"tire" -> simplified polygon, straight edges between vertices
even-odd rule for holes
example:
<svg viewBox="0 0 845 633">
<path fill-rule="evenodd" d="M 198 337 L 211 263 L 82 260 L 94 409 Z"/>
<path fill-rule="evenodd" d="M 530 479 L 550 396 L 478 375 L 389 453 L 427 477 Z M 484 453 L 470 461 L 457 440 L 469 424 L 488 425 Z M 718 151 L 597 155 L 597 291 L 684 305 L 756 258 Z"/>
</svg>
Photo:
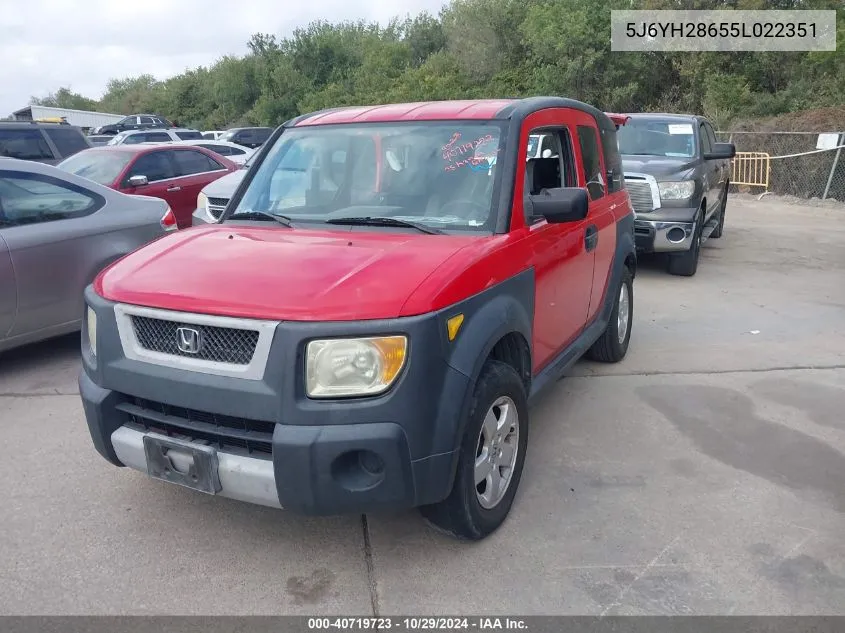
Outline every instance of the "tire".
<svg viewBox="0 0 845 633">
<path fill-rule="evenodd" d="M 702 239 L 703 223 L 704 214 L 702 210 L 696 220 L 696 226 L 692 244 L 687 251 L 670 254 L 668 264 L 668 272 L 673 275 L 690 277 L 696 275 L 699 259 Z"/>
<path fill-rule="evenodd" d="M 726 209 L 727 201 L 727 194 L 728 188 L 726 187 L 723 195 L 719 218 L 719 222 L 716 228 L 710 234 L 709 238 L 717 239 L 721 237 L 723 233 L 724 227 Z"/>
<path fill-rule="evenodd" d="M 528 435 L 528 413 L 526 388 L 518 373 L 509 365 L 496 361 L 486 361 L 474 389 L 468 417 L 460 447 L 457 468 L 452 489 L 448 497 L 439 503 L 421 507 L 420 512 L 433 526 L 459 539 L 476 541 L 487 537 L 502 525 L 510 511 L 521 477 L 526 454 Z M 492 453 L 493 462 L 483 459 L 484 454 L 490 456 L 495 433 L 488 437 L 488 429 L 493 430 L 490 422 L 509 425 L 515 422 L 516 434 L 511 431 L 513 427 L 497 429 L 504 435 L 498 447 L 502 454 Z M 504 476 L 498 494 L 492 494 L 490 483 L 494 473 Z M 488 477 L 476 485 L 476 467 L 477 463 L 479 475 L 483 474 L 482 468 L 489 471 Z M 516 452 L 509 460 L 507 446 Z"/>
<path fill-rule="evenodd" d="M 630 340 L 633 315 L 633 278 L 630 270 L 626 267 L 618 290 L 616 294 L 615 304 L 606 328 L 600 337 L 587 352 L 587 357 L 596 361 L 614 363 L 621 361 L 626 355 Z"/>
</svg>

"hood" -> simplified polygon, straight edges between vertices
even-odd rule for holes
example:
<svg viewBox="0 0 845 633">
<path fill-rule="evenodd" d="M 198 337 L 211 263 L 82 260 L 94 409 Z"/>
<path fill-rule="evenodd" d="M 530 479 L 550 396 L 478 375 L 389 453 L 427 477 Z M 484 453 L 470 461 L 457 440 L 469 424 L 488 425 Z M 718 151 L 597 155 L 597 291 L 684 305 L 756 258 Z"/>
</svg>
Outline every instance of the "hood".
<svg viewBox="0 0 845 633">
<path fill-rule="evenodd" d="M 698 163 L 698 159 L 694 157 L 677 157 L 630 155 L 622 155 L 623 171 L 633 173 L 643 173 L 655 176 L 660 176 L 681 173 L 687 171 L 693 167 Z"/>
<path fill-rule="evenodd" d="M 325 231 L 290 230 L 285 228 L 232 226 L 223 224 L 188 228 L 169 235 L 128 255 L 100 274 L 95 283 L 96 292 L 108 300 L 164 309 L 258 319 L 315 321 L 380 319 L 404 316 L 402 308 L 415 289 L 438 268 L 463 248 L 478 241 L 479 237 L 337 230 Z"/>
<path fill-rule="evenodd" d="M 202 189 L 202 193 L 209 197 L 230 199 L 237 187 L 246 174 L 248 170 L 244 169 L 239 169 L 215 180 Z"/>
</svg>

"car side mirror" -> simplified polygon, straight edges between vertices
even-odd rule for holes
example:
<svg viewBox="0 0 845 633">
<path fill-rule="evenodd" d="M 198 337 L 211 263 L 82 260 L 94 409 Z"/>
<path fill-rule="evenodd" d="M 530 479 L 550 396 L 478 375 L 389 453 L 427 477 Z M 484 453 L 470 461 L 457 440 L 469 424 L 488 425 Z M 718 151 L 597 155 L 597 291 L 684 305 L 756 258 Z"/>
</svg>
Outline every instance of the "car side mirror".
<svg viewBox="0 0 845 633">
<path fill-rule="evenodd" d="M 712 147 L 710 152 L 705 152 L 703 156 L 704 160 L 709 160 L 730 159 L 735 157 L 736 151 L 734 143 L 715 143 Z"/>
<path fill-rule="evenodd" d="M 144 175 L 134 175 L 129 178 L 128 181 L 129 186 L 134 187 L 138 187 L 145 186 L 149 184 L 148 178 Z"/>
<path fill-rule="evenodd" d="M 542 216 L 550 223 L 562 223 L 583 220 L 588 215 L 589 199 L 585 188 L 561 188 L 545 189 L 538 194 L 528 196 L 528 205 L 531 216 Z"/>
</svg>

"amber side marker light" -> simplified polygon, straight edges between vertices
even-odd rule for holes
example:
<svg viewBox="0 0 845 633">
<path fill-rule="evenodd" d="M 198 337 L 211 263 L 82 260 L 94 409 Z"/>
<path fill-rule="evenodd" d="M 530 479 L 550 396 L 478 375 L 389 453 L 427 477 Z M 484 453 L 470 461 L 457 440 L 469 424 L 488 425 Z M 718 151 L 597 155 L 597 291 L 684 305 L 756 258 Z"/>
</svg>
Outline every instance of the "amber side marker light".
<svg viewBox="0 0 845 633">
<path fill-rule="evenodd" d="M 464 314 L 459 314 L 452 317 L 447 320 L 447 327 L 448 337 L 450 342 L 455 339 L 462 324 L 464 320 Z"/>
</svg>

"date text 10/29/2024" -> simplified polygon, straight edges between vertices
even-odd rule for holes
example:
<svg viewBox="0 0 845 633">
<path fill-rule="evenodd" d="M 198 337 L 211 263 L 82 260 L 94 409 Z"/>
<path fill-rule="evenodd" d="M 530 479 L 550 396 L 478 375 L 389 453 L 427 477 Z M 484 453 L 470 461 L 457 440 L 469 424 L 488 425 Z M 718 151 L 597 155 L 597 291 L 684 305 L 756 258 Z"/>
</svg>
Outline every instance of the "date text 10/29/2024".
<svg viewBox="0 0 845 633">
<path fill-rule="evenodd" d="M 500 617 L 420 617 L 395 618 L 389 617 L 322 617 L 308 618 L 308 631 L 324 630 L 355 631 L 371 630 L 375 631 L 394 630 L 410 630 L 453 631 L 466 630 L 516 630 L 527 631 L 528 627 L 523 619 L 518 618 Z"/>
</svg>

